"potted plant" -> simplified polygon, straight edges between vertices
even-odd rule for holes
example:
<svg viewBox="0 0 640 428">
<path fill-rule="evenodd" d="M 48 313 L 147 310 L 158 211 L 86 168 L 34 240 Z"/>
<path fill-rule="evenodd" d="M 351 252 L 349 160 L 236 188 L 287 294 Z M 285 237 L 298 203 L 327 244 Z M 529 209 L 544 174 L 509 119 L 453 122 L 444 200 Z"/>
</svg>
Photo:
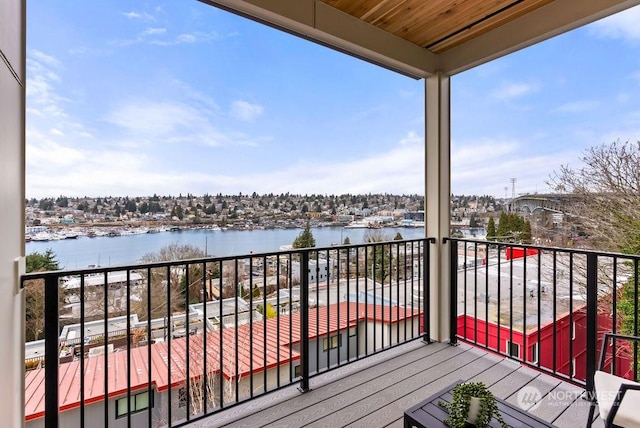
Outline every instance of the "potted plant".
<svg viewBox="0 0 640 428">
<path fill-rule="evenodd" d="M 453 390 L 453 397 L 451 403 L 440 401 L 438 404 L 448 411 L 449 416 L 445 423 L 453 428 L 463 428 L 470 424 L 479 428 L 486 428 L 494 417 L 500 423 L 503 428 L 509 427 L 504 421 L 498 409 L 496 399 L 483 382 L 471 382 L 458 384 Z"/>
</svg>

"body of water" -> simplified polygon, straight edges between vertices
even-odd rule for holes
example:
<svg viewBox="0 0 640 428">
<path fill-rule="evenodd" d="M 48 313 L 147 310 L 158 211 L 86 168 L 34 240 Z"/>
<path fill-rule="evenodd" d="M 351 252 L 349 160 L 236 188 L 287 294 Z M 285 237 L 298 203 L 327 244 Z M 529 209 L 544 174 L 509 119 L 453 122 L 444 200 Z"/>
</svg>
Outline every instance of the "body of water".
<svg viewBox="0 0 640 428">
<path fill-rule="evenodd" d="M 204 229 L 146 234 L 129 235 L 114 237 L 104 237 L 69 239 L 43 242 L 35 241 L 26 243 L 26 253 L 41 252 L 51 249 L 56 255 L 61 267 L 65 269 L 82 269 L 95 264 L 103 267 L 134 264 L 144 256 L 170 244 L 188 244 L 198 247 L 211 256 L 221 256 L 244 255 L 252 253 L 277 252 L 284 245 L 290 245 L 303 229 L 281 229 L 238 231 L 213 231 Z M 337 227 L 312 228 L 317 248 L 342 243 L 347 236 L 352 244 L 360 244 L 371 230 Z M 404 239 L 424 238 L 424 228 L 384 228 L 378 230 L 391 240 L 399 231 Z"/>
</svg>

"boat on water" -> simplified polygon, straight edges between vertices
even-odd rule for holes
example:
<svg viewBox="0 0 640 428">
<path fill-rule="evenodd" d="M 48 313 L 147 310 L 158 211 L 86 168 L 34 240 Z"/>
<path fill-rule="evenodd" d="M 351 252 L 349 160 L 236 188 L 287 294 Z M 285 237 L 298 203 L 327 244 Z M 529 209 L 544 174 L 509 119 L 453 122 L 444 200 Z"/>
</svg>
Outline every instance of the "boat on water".
<svg viewBox="0 0 640 428">
<path fill-rule="evenodd" d="M 66 236 L 60 233 L 49 231 L 42 231 L 30 236 L 31 237 L 31 241 L 50 241 L 57 240 L 66 239 Z"/>
<path fill-rule="evenodd" d="M 356 220 L 343 227 L 348 228 L 360 228 L 375 229 L 379 229 L 383 227 L 383 222 L 378 219 L 365 219 L 361 220 Z"/>
<path fill-rule="evenodd" d="M 368 228 L 368 222 L 367 222 L 360 220 L 356 220 L 358 221 L 354 221 L 343 227 L 346 228 Z"/>
</svg>

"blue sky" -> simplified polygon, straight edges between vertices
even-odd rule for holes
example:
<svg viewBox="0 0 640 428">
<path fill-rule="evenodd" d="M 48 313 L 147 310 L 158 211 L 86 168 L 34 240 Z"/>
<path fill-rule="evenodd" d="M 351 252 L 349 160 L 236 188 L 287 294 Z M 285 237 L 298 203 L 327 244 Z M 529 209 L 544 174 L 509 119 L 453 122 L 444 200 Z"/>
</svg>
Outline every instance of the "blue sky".
<svg viewBox="0 0 640 428">
<path fill-rule="evenodd" d="M 27 76 L 27 197 L 186 194 L 285 193 L 424 193 L 424 80 L 417 81 L 194 1 L 106 1 L 54 0 L 28 3 Z M 511 177 L 517 178 L 516 192 L 546 192 L 549 175 L 562 164 L 577 165 L 579 156 L 589 146 L 640 137 L 640 7 L 609 18 L 452 77 L 452 192 L 456 194 L 486 194 L 504 196 Z"/>
</svg>

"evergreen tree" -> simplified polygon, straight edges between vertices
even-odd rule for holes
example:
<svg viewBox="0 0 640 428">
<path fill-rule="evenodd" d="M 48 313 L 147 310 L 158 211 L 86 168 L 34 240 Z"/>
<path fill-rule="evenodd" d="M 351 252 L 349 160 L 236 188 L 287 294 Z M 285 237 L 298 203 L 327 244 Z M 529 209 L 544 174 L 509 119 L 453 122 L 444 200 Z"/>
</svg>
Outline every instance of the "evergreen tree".
<svg viewBox="0 0 640 428">
<path fill-rule="evenodd" d="M 44 284 L 43 280 L 33 280 L 25 282 L 25 337 L 26 341 L 38 340 L 44 338 L 44 311 L 45 305 Z M 47 249 L 44 253 L 34 252 L 26 256 L 26 273 L 32 272 L 51 271 L 62 269 L 61 268 L 55 254 L 51 249 Z M 60 293 L 61 305 L 64 300 L 64 293 Z"/>
<path fill-rule="evenodd" d="M 525 221 L 522 229 L 521 238 L 521 242 L 525 244 L 531 244 L 532 242 L 532 236 L 531 225 L 529 221 Z"/>
<path fill-rule="evenodd" d="M 210 204 L 212 205 L 208 205 L 205 209 L 205 213 L 208 215 L 212 215 L 216 214 L 216 209 L 214 204 Z"/>
<path fill-rule="evenodd" d="M 137 210 L 137 206 L 135 200 L 128 200 L 125 204 L 125 210 L 131 213 L 135 213 Z"/>
<path fill-rule="evenodd" d="M 492 216 L 491 216 L 488 221 L 487 232 L 487 240 L 496 240 L 496 233 L 495 222 Z"/>
<path fill-rule="evenodd" d="M 509 218 L 506 212 L 504 211 L 503 210 L 500 216 L 497 230 L 496 234 L 497 236 L 497 240 L 505 240 L 509 234 Z"/>
<path fill-rule="evenodd" d="M 44 253 L 34 252 L 26 256 L 26 273 L 32 272 L 49 271 L 59 270 L 60 268 L 59 263 L 53 250 L 47 249 Z"/>
<path fill-rule="evenodd" d="M 351 242 L 348 236 L 346 237 L 345 238 L 343 242 L 343 245 L 351 245 Z"/>
<path fill-rule="evenodd" d="M 480 225 L 480 224 L 475 213 L 473 213 L 470 215 L 470 219 L 469 226 L 472 227 L 479 227 Z"/>
<path fill-rule="evenodd" d="M 48 211 L 53 209 L 53 207 L 54 203 L 52 199 L 41 199 L 38 206 L 40 210 Z"/>
<path fill-rule="evenodd" d="M 171 215 L 171 217 L 176 217 L 180 220 L 182 220 L 184 217 L 184 210 L 182 206 L 177 204 L 172 208 Z"/>
<path fill-rule="evenodd" d="M 368 248 L 368 264 L 367 269 L 374 274 L 375 281 L 382 282 L 389 276 L 388 267 L 390 264 L 389 258 L 393 259 L 393 254 L 390 254 L 391 245 L 380 244 Z M 373 243 L 389 241 L 389 237 L 384 234 L 380 229 L 373 229 L 366 232 L 363 240 L 368 243 Z"/>
<path fill-rule="evenodd" d="M 160 212 L 164 210 L 162 208 L 159 203 L 160 202 L 154 201 L 153 201 L 149 203 L 149 212 L 154 213 Z"/>
<path fill-rule="evenodd" d="M 64 208 L 68 207 L 69 204 L 68 199 L 67 197 L 60 196 L 56 201 L 56 205 L 57 205 L 62 208 Z"/>
<path fill-rule="evenodd" d="M 403 238 L 400 232 L 397 232 L 394 238 L 394 240 L 403 240 Z"/>
<path fill-rule="evenodd" d="M 312 234 L 309 221 L 307 223 L 304 229 L 295 239 L 292 244 L 293 248 L 297 249 L 302 248 L 310 248 L 315 247 L 315 239 Z"/>
</svg>

